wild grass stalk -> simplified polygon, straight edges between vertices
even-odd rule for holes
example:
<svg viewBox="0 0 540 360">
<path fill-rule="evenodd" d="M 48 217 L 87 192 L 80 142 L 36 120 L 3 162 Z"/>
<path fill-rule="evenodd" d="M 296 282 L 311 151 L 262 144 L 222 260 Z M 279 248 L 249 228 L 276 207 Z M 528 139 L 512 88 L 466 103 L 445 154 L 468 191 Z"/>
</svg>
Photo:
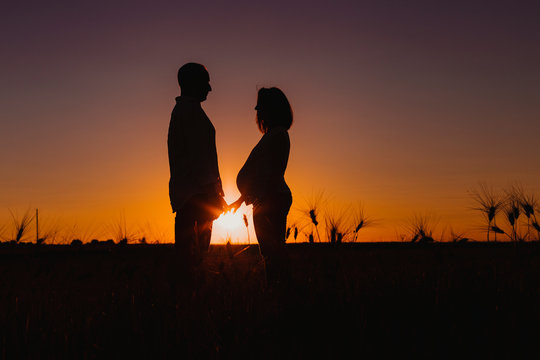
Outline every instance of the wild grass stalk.
<svg viewBox="0 0 540 360">
<path fill-rule="evenodd" d="M 508 236 L 511 240 L 512 238 L 512 236 L 504 231 L 504 230 L 499 227 L 495 225 L 491 227 L 491 229 L 494 233 L 495 234 L 499 234 Z"/>
<path fill-rule="evenodd" d="M 359 202 L 357 205 L 355 210 L 353 214 L 353 227 L 352 231 L 353 236 L 352 238 L 352 242 L 356 242 L 358 238 L 358 235 L 361 230 L 371 226 L 375 224 L 377 220 L 371 219 L 373 218 L 367 216 L 365 212 L 363 204 Z"/>
<path fill-rule="evenodd" d="M 306 208 L 302 212 L 307 215 L 307 217 L 311 223 L 314 228 L 317 235 L 318 241 L 321 242 L 321 239 L 319 231 L 319 220 L 321 207 L 326 201 L 325 197 L 324 192 L 320 192 L 313 195 L 306 200 Z"/>
<path fill-rule="evenodd" d="M 532 240 L 531 231 L 531 227 L 534 227 L 533 222 L 539 223 L 536 220 L 536 214 L 535 210 L 538 206 L 538 199 L 535 194 L 526 194 L 522 191 L 519 201 L 522 210 L 527 220 L 527 233 L 526 237 L 528 240 Z M 540 240 L 540 235 L 539 238 Z"/>
<path fill-rule="evenodd" d="M 93 237 L 97 236 L 96 229 L 93 225 L 87 225 L 83 227 L 75 223 L 71 227 L 66 230 L 60 238 L 62 244 L 71 244 L 74 240 L 78 240 L 82 243 L 87 243 L 91 241 Z"/>
<path fill-rule="evenodd" d="M 0 225 L 0 241 L 4 240 L 4 234 L 6 229 L 6 225 Z"/>
<path fill-rule="evenodd" d="M 163 242 L 171 242 L 167 239 L 168 237 L 166 231 L 160 228 L 150 221 L 148 219 L 143 225 L 138 227 L 138 231 L 141 237 L 141 241 L 145 237 L 146 243 L 159 244 Z"/>
<path fill-rule="evenodd" d="M 433 235 L 437 224 L 437 220 L 433 216 L 429 215 L 414 215 L 410 220 L 408 224 L 408 230 L 410 237 L 410 242 L 416 242 L 423 243 L 434 242 L 434 238 Z"/>
<path fill-rule="evenodd" d="M 248 246 L 250 243 L 250 239 L 249 226 L 248 219 L 246 215 L 247 214 L 243 214 L 243 218 L 244 224 L 246 228 L 248 242 Z"/>
<path fill-rule="evenodd" d="M 515 241 L 522 240 L 522 239 L 518 232 L 518 223 L 520 215 L 520 205 L 516 197 L 511 196 L 508 200 L 504 207 L 504 214 L 506 215 L 506 219 L 511 228 L 510 240 Z"/>
<path fill-rule="evenodd" d="M 537 239 L 540 240 L 540 226 L 537 220 L 535 219 L 532 223 L 533 228 L 537 231 L 537 237 L 538 235 Z"/>
<path fill-rule="evenodd" d="M 291 236 L 296 244 L 300 229 L 299 228 L 300 224 L 296 222 L 292 222 L 287 225 L 286 234 L 286 240 L 288 240 Z"/>
<path fill-rule="evenodd" d="M 519 220 L 522 213 L 522 204 L 524 196 L 524 191 L 521 185 L 516 183 L 512 185 L 504 191 L 506 195 L 506 200 L 503 208 L 506 219 L 511 228 L 510 237 L 511 241 L 520 241 L 524 240 L 524 238 L 519 230 Z"/>
<path fill-rule="evenodd" d="M 342 243 L 344 238 L 344 237 L 348 235 L 347 225 L 346 208 L 345 210 L 339 211 L 335 210 L 328 213 L 325 219 L 327 235 L 330 243 Z"/>
<path fill-rule="evenodd" d="M 468 242 L 469 240 L 469 238 L 465 237 L 464 233 L 459 233 L 455 232 L 451 227 L 450 230 L 450 234 L 451 240 L 452 242 L 461 243 Z"/>
<path fill-rule="evenodd" d="M 501 210 L 505 202 L 504 197 L 495 193 L 491 187 L 489 187 L 484 183 L 480 183 L 479 188 L 471 190 L 470 194 L 472 198 L 477 204 L 473 209 L 481 212 L 487 221 L 487 241 L 490 242 L 490 231 L 492 231 L 494 226 L 496 227 L 496 216 Z M 497 232 L 495 232 L 495 241 L 497 240 L 496 236 Z"/>
<path fill-rule="evenodd" d="M 125 213 L 121 213 L 117 219 L 115 223 L 110 226 L 111 230 L 111 234 L 112 234 L 115 241 L 119 244 L 127 244 L 135 238 L 135 235 L 130 231 L 128 229 Z"/>
<path fill-rule="evenodd" d="M 27 231 L 33 219 L 30 210 L 26 210 L 24 214 L 20 217 L 9 210 L 12 218 L 13 223 L 13 227 L 14 233 L 11 240 L 16 243 L 20 243 Z"/>
<path fill-rule="evenodd" d="M 50 220 L 47 218 L 40 217 L 39 235 L 36 238 L 36 243 L 39 244 L 49 243 L 50 244 L 55 244 L 56 240 L 59 236 L 61 227 L 58 220 Z"/>
</svg>

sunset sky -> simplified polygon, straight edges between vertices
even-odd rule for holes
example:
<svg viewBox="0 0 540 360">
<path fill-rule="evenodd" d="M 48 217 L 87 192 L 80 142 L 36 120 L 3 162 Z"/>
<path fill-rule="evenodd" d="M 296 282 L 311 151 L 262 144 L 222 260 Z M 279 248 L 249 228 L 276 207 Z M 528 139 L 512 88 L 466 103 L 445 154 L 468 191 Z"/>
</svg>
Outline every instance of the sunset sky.
<svg viewBox="0 0 540 360">
<path fill-rule="evenodd" d="M 325 209 L 342 209 L 361 200 L 368 215 L 381 220 L 360 238 L 364 241 L 394 240 L 412 215 L 430 213 L 439 219 L 439 227 L 451 226 L 472 236 L 482 218 L 469 208 L 473 205 L 467 191 L 484 181 L 498 189 L 519 181 L 527 191 L 540 193 L 540 25 L 539 1 L 167 1 L 92 1 L 32 1 L 3 3 L 0 8 L 0 226 L 4 225 L 4 239 L 10 235 L 10 210 L 19 213 L 38 207 L 44 219 L 79 237 L 111 237 L 106 231 L 124 216 L 131 230 L 172 241 L 173 218 L 168 199 L 167 131 L 175 96 L 180 95 L 175 75 L 179 66 L 191 60 L 206 65 L 213 89 L 203 107 L 215 126 L 220 169 L 228 201 L 239 195 L 235 184 L 236 174 L 261 136 L 254 122 L 257 88 L 275 86 L 282 89 L 291 102 L 296 119 L 290 131 L 291 151 L 286 177 L 294 198 L 291 218 L 297 216 L 311 195 L 325 192 Z M 227 232 L 221 228 L 214 233 L 214 242 L 222 241 Z"/>
</svg>

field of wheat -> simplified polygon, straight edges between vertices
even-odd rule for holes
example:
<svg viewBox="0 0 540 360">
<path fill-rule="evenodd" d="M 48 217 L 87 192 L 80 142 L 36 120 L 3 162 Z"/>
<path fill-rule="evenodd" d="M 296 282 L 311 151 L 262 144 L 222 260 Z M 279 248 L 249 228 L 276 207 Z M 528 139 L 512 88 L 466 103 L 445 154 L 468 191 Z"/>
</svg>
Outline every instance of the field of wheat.
<svg viewBox="0 0 540 360">
<path fill-rule="evenodd" d="M 69 246 L 0 244 L 0 354 L 0 358 L 102 358 L 106 356 L 168 358 L 175 356 L 191 358 L 246 358 L 311 357 L 336 358 L 348 354 L 371 357 L 385 355 L 445 357 L 461 356 L 467 352 L 484 358 L 531 353 L 540 333 L 540 243 L 424 243 L 300 244 L 287 246 L 292 260 L 292 281 L 277 288 L 265 284 L 264 265 L 256 245 L 213 246 L 202 265 L 189 273 L 180 270 L 170 245 L 116 245 L 108 244 Z"/>
</svg>

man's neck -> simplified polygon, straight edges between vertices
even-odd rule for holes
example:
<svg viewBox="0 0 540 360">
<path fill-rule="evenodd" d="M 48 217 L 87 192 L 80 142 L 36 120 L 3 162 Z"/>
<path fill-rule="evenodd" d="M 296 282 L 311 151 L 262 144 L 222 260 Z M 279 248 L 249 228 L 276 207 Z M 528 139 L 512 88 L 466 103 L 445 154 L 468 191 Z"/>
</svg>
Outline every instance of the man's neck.
<svg viewBox="0 0 540 360">
<path fill-rule="evenodd" d="M 201 100 L 196 96 L 191 95 L 189 94 L 181 93 L 180 97 L 183 99 L 187 100 L 191 102 L 196 102 L 201 103 Z"/>
</svg>

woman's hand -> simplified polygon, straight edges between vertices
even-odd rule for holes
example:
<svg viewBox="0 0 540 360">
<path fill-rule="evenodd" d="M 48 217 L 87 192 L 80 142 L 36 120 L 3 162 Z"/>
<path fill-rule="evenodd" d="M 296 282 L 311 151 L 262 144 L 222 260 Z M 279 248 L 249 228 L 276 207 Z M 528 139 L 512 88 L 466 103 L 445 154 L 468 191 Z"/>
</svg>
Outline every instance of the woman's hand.
<svg viewBox="0 0 540 360">
<path fill-rule="evenodd" d="M 244 201 L 244 200 L 243 196 L 240 196 L 237 200 L 232 203 L 228 205 L 228 210 L 232 210 L 234 214 L 242 204 Z"/>
</svg>

